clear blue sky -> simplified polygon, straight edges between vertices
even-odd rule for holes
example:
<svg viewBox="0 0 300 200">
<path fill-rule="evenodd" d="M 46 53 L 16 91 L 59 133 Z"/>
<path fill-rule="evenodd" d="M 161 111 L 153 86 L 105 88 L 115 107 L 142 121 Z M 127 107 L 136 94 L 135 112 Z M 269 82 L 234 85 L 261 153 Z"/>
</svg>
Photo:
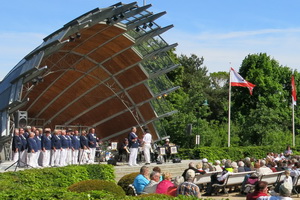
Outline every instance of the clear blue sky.
<svg viewBox="0 0 300 200">
<path fill-rule="evenodd" d="M 154 5 L 149 10 L 155 12 L 167 11 L 167 14 L 157 21 L 162 27 L 173 23 L 175 27 L 162 36 L 169 43 L 178 43 L 177 53 L 188 55 L 192 53 L 204 58 L 204 63 L 210 72 L 223 71 L 228 71 L 230 66 L 238 70 L 244 58 L 249 54 L 264 52 L 269 55 L 283 65 L 299 71 L 300 67 L 300 0 L 294 0 L 285 1 L 279 0 L 228 0 L 224 1 L 220 0 L 147 0 L 146 3 Z M 0 80 L 27 54 L 42 43 L 42 39 L 73 19 L 84 13 L 97 7 L 107 7 L 118 2 L 113 0 L 53 0 L 49 1 L 39 0 L 12 0 L 1 2 L 0 11 Z M 143 6 L 143 0 L 138 0 L 138 4 Z M 129 3 L 134 1 L 123 0 L 122 3 Z"/>
</svg>

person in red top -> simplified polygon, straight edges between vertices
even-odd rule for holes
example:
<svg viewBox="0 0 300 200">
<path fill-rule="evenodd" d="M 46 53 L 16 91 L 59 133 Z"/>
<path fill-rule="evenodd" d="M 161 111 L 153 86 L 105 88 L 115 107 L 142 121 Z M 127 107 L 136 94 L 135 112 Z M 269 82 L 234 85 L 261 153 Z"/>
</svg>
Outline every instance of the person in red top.
<svg viewBox="0 0 300 200">
<path fill-rule="evenodd" d="M 167 193 L 165 194 L 175 197 L 177 196 L 177 189 L 180 184 L 184 182 L 184 178 L 181 176 L 177 176 L 176 178 L 175 176 L 174 182 L 174 186 L 172 186 L 167 189 Z"/>
<path fill-rule="evenodd" d="M 269 196 L 267 192 L 268 190 L 267 185 L 268 187 L 268 183 L 264 181 L 258 181 L 255 186 L 255 191 L 253 193 L 249 193 L 247 196 L 246 200 L 256 200 L 258 197 L 263 196 Z"/>
<path fill-rule="evenodd" d="M 158 183 L 156 190 L 156 193 L 161 194 L 166 194 L 169 187 L 173 187 L 174 185 L 171 181 L 172 177 L 170 173 L 169 172 L 165 172 L 167 173 L 164 173 L 164 180 L 162 180 L 162 181 Z"/>
</svg>

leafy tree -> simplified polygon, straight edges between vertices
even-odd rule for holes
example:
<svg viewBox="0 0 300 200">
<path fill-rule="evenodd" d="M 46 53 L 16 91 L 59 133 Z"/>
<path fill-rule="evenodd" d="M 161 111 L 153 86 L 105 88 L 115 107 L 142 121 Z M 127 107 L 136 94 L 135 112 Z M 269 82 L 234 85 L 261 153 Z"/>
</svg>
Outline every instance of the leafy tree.
<svg viewBox="0 0 300 200">
<path fill-rule="evenodd" d="M 290 68 L 280 66 L 276 60 L 272 59 L 264 53 L 248 55 L 244 60 L 241 66 L 240 71 L 241 76 L 245 78 L 248 81 L 256 85 L 253 91 L 253 96 L 249 95 L 247 88 L 233 87 L 232 92 L 232 119 L 242 127 L 240 134 L 241 141 L 243 141 L 243 145 L 248 145 L 252 144 L 261 145 L 265 145 L 271 142 L 265 139 L 271 137 L 265 137 L 268 132 L 268 136 L 272 133 L 274 136 L 291 130 L 291 119 L 290 98 L 290 90 L 291 92 L 290 80 L 292 72 Z M 285 141 L 286 143 L 290 143 L 290 141 Z"/>
</svg>

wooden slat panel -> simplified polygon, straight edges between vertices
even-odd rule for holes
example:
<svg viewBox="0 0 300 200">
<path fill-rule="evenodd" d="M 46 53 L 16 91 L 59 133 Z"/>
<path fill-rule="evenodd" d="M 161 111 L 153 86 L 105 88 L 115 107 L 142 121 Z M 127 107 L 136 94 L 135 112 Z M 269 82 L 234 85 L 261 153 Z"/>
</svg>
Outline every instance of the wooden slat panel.
<svg viewBox="0 0 300 200">
<path fill-rule="evenodd" d="M 154 111 L 153 111 L 151 106 L 150 103 L 146 103 L 139 107 L 139 110 L 143 117 L 145 121 L 149 121 L 155 119 L 156 117 Z"/>
<path fill-rule="evenodd" d="M 140 103 L 149 99 L 153 97 L 152 96 L 148 89 L 147 88 L 144 84 L 141 84 L 129 90 L 128 93 L 132 99 L 136 104 Z"/>
<path fill-rule="evenodd" d="M 117 76 L 116 77 L 124 88 L 130 87 L 131 86 L 135 84 L 148 79 L 147 75 L 143 72 L 139 66 L 135 66 L 125 71 Z"/>
<path fill-rule="evenodd" d="M 125 51 L 117 55 L 117 56 L 110 60 L 104 63 L 103 66 L 113 74 L 114 74 L 120 71 L 121 70 L 133 65 L 142 60 L 141 59 L 132 49 L 131 49 L 129 49 Z"/>
</svg>

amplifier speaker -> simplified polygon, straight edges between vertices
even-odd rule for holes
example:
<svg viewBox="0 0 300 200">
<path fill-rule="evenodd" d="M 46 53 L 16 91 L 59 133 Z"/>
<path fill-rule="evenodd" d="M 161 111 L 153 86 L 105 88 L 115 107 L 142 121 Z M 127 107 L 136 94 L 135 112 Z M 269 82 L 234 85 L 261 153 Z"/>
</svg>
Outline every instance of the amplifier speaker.
<svg viewBox="0 0 300 200">
<path fill-rule="evenodd" d="M 16 114 L 16 118 L 15 122 L 16 122 L 15 124 L 16 128 L 26 128 L 28 119 L 28 116 L 27 111 L 18 111 Z"/>
</svg>

